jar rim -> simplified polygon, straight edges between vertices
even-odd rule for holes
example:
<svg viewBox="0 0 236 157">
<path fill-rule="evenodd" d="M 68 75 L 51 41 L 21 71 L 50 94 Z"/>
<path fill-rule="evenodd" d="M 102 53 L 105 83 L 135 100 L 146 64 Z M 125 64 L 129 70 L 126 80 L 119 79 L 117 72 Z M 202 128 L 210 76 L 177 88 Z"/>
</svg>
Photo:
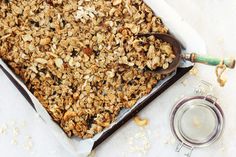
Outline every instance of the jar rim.
<svg viewBox="0 0 236 157">
<path fill-rule="evenodd" d="M 191 148 L 208 146 L 217 141 L 222 134 L 224 126 L 224 115 L 223 111 L 218 103 L 213 98 L 215 97 L 209 96 L 194 96 L 190 97 L 186 97 L 180 100 L 173 108 L 171 112 L 170 119 L 170 123 L 171 129 L 173 134 L 179 142 L 186 146 Z M 183 132 L 181 132 L 181 126 L 178 124 L 181 119 L 177 119 L 182 117 L 181 115 L 179 118 L 178 114 L 181 113 L 180 111 L 189 107 L 188 105 L 190 101 L 200 101 L 205 103 L 201 103 L 202 106 L 208 108 L 216 118 L 215 125 L 215 127 L 212 133 L 205 139 L 201 139 L 197 140 L 193 138 L 187 138 Z M 192 104 L 191 107 L 194 107 L 199 106 L 199 103 L 195 103 L 197 104 Z"/>
</svg>

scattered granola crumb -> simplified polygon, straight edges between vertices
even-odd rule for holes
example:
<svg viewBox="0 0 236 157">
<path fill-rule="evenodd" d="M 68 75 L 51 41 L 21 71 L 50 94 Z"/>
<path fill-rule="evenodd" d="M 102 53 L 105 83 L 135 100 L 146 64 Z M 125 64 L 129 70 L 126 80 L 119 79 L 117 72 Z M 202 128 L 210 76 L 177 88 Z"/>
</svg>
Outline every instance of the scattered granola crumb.
<svg viewBox="0 0 236 157">
<path fill-rule="evenodd" d="M 174 137 L 173 136 L 169 136 L 165 138 L 167 139 L 164 140 L 164 144 L 169 144 L 173 145 L 176 141 Z"/>
<path fill-rule="evenodd" d="M 8 125 L 7 124 L 3 124 L 0 128 L 0 134 L 6 134 L 8 129 Z"/>
<path fill-rule="evenodd" d="M 26 140 L 24 144 L 24 148 L 29 151 L 31 151 L 33 146 L 32 137 L 30 136 L 26 136 Z"/>
<path fill-rule="evenodd" d="M 221 146 L 220 151 L 225 152 L 226 150 L 226 148 L 225 147 L 222 147 Z"/>
<path fill-rule="evenodd" d="M 19 128 L 15 127 L 13 129 L 13 136 L 15 137 L 19 135 Z"/>
<path fill-rule="evenodd" d="M 15 120 L 11 120 L 9 123 L 9 126 L 14 127 L 15 127 L 17 123 L 16 122 Z"/>
<path fill-rule="evenodd" d="M 94 150 L 87 156 L 90 157 L 95 157 L 96 153 Z"/>
<path fill-rule="evenodd" d="M 12 133 L 13 134 L 7 134 L 13 139 L 10 139 L 10 143 L 13 145 L 19 145 L 23 144 L 19 141 L 20 129 L 24 128 L 26 125 L 26 121 L 22 120 L 24 121 L 18 121 L 12 120 L 9 122 L 7 122 L 0 126 L 0 136 L 2 133 L 2 135 L 6 134 L 9 129 Z M 23 145 L 23 147 L 27 150 L 31 150 L 33 145 L 32 144 L 32 137 L 30 136 L 26 136 L 26 141 Z"/>
<path fill-rule="evenodd" d="M 147 125 L 148 124 L 148 120 L 146 119 L 142 119 L 138 116 L 135 116 L 133 119 L 136 125 L 137 124 L 139 126 L 143 127 Z"/>
<path fill-rule="evenodd" d="M 187 85 L 187 79 L 183 79 L 181 82 L 182 85 L 185 86 Z"/>
<path fill-rule="evenodd" d="M 219 150 L 223 152 L 225 152 L 227 150 L 227 146 L 226 148 L 223 142 L 222 144 L 221 142 Z"/>
<path fill-rule="evenodd" d="M 18 144 L 18 142 L 16 138 L 14 137 L 11 142 L 11 144 L 16 145 Z"/>
<path fill-rule="evenodd" d="M 132 136 L 128 138 L 129 150 L 131 152 L 135 152 L 140 154 L 145 155 L 150 148 L 151 147 L 150 142 L 148 138 L 148 134 L 147 136 L 146 130 L 142 129 L 140 129 L 139 132 L 138 132 Z"/>
<path fill-rule="evenodd" d="M 23 128 L 26 127 L 27 124 L 25 120 L 21 121 L 23 122 L 20 122 L 19 126 Z"/>
<path fill-rule="evenodd" d="M 198 70 L 195 65 L 189 72 L 190 75 L 192 75 L 196 76 L 198 74 Z"/>
</svg>

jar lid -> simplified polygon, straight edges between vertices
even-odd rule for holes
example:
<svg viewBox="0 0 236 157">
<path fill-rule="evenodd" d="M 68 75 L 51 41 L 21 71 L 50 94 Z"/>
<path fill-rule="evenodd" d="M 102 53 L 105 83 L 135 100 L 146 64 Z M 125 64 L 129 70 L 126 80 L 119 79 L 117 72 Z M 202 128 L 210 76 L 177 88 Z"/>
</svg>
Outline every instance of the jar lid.
<svg viewBox="0 0 236 157">
<path fill-rule="evenodd" d="M 215 97 L 209 96 L 195 96 L 191 97 L 185 98 L 178 102 L 174 107 L 171 113 L 171 128 L 174 135 L 181 144 L 182 145 L 192 149 L 198 147 L 204 147 L 210 145 L 218 139 L 222 133 L 224 126 L 224 116 L 223 112 L 221 108 L 214 98 Z"/>
</svg>

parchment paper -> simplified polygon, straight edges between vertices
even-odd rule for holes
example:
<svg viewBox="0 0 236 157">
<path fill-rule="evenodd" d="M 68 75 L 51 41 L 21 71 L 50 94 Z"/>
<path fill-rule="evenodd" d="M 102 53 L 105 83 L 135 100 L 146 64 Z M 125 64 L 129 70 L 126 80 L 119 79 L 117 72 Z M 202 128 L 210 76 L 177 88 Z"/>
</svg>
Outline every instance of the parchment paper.
<svg viewBox="0 0 236 157">
<path fill-rule="evenodd" d="M 104 130 L 91 139 L 84 140 L 77 138 L 68 138 L 59 126 L 55 123 L 39 101 L 35 97 L 27 88 L 18 77 L 14 75 L 14 74 L 6 65 L 1 59 L 0 63 L 4 69 L 6 69 L 9 74 L 19 83 L 19 85 L 23 87 L 30 97 L 34 105 L 35 105 L 36 111 L 45 123 L 54 134 L 61 144 L 63 144 L 66 149 L 74 155 L 80 157 L 84 157 L 88 155 L 91 151 L 95 141 L 103 134 L 108 130 L 112 128 L 115 124 L 124 118 L 128 113 L 133 111 L 139 104 L 141 102 L 148 98 L 151 94 L 157 90 L 168 80 L 175 75 L 175 73 L 161 81 L 157 84 L 150 94 L 142 98 L 130 109 L 122 110 L 118 117 L 116 121 L 111 124 L 110 127 Z M 204 42 L 195 31 L 188 26 L 180 16 L 178 16 L 176 12 L 162 0 L 143 0 L 155 11 L 156 15 L 161 17 L 164 23 L 169 29 L 172 34 L 182 43 L 185 48 L 185 51 L 191 52 L 192 51 L 196 51 L 199 53 L 205 53 L 205 46 Z M 181 62 L 180 67 L 187 67 L 192 66 L 192 63 L 188 62 Z"/>
</svg>

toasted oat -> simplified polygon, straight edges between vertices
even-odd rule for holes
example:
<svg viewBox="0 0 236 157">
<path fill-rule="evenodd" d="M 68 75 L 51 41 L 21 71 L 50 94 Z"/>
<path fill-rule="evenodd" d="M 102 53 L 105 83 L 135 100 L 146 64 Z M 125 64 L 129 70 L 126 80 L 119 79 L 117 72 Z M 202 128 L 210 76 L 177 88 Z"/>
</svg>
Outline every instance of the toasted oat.
<svg viewBox="0 0 236 157">
<path fill-rule="evenodd" d="M 63 64 L 63 60 L 60 58 L 56 58 L 55 61 L 55 65 L 59 68 L 61 68 Z"/>
<path fill-rule="evenodd" d="M 122 0 L 113 0 L 112 3 L 114 6 L 118 5 L 122 3 Z"/>
<path fill-rule="evenodd" d="M 46 38 L 44 38 L 40 40 L 40 45 L 44 45 L 42 46 L 47 45 L 51 42 L 51 39 L 48 37 Z"/>
</svg>

